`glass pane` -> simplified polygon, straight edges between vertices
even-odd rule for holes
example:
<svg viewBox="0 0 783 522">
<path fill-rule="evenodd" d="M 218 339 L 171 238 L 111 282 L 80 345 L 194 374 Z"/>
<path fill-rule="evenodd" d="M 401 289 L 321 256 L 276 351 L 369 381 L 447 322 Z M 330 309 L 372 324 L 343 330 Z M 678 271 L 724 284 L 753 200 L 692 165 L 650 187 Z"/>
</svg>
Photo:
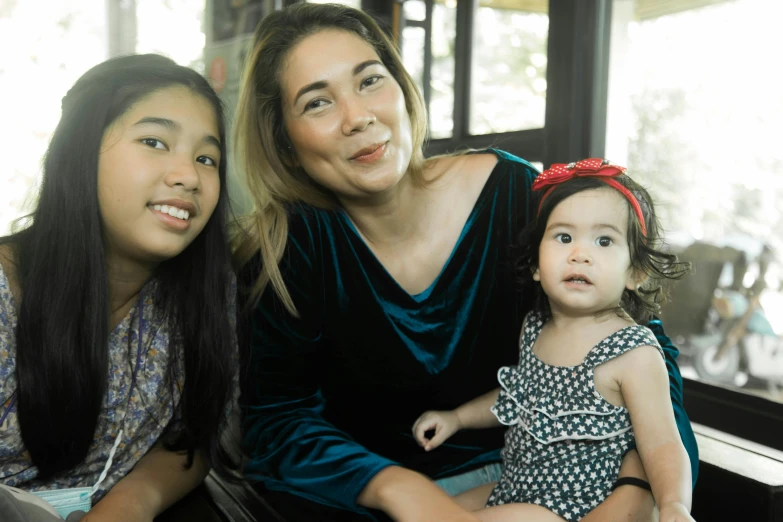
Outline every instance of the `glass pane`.
<svg viewBox="0 0 783 522">
<path fill-rule="evenodd" d="M 546 77 L 548 26 L 547 2 L 531 4 L 540 6 L 541 12 L 530 12 L 531 1 L 526 0 L 505 0 L 502 8 L 478 7 L 475 17 L 471 91 L 470 134 L 484 134 L 544 127 L 546 99 Z"/>
<path fill-rule="evenodd" d="M 607 157 L 628 167 L 631 175 L 649 187 L 657 201 L 660 216 L 671 247 L 696 265 L 693 274 L 673 288 L 671 301 L 661 313 L 668 333 L 674 337 L 682 352 L 680 362 L 684 375 L 783 401 L 783 284 L 783 206 L 783 149 L 780 145 L 780 123 L 783 119 L 783 89 L 771 78 L 775 65 L 769 50 L 780 46 L 778 25 L 783 13 L 783 3 L 776 0 L 737 0 L 662 16 L 641 18 L 636 2 L 627 0 L 614 2 L 607 142 Z M 694 38 L 693 28 L 698 27 L 698 38 Z"/>
<path fill-rule="evenodd" d="M 205 39 L 203 19 L 205 8 L 205 0 L 135 0 L 137 19 L 137 53 L 155 53 L 167 56 L 180 64 L 194 68 L 203 74 L 204 70 L 203 54 Z"/>
<path fill-rule="evenodd" d="M 426 17 L 426 7 L 423 0 L 406 0 L 403 5 L 404 16 L 406 20 L 423 21 Z"/>
<path fill-rule="evenodd" d="M 402 33 L 402 55 L 405 68 L 411 76 L 421 91 L 423 84 L 423 74 L 425 30 L 420 27 L 404 27 Z"/>
<path fill-rule="evenodd" d="M 431 138 L 447 138 L 453 136 L 454 84 L 454 70 L 455 64 L 454 51 L 456 31 L 456 1 L 452 2 L 447 0 L 445 4 L 436 3 L 433 8 L 432 33 L 432 48 L 431 95 L 429 111 L 430 120 L 429 125 Z"/>
<path fill-rule="evenodd" d="M 429 138 L 447 138 L 453 135 L 454 85 L 454 50 L 456 30 L 456 2 L 434 3 L 432 18 L 432 62 L 430 85 L 429 124 Z M 404 65 L 413 78 L 419 88 L 423 92 L 424 47 L 425 31 L 419 27 L 404 27 L 402 34 L 402 56 Z M 404 5 L 420 3 L 423 9 L 424 3 L 408 0 Z M 420 16 L 424 18 L 424 11 Z"/>
<path fill-rule="evenodd" d="M 3 52 L 0 62 L 0 112 L 6 125 L 0 126 L 0 141 L 5 147 L 4 164 L 0 175 L 0 235 L 8 234 L 13 220 L 32 210 L 35 201 L 33 197 L 40 177 L 41 161 L 61 113 L 61 100 L 73 84 L 85 71 L 108 57 L 105 0 L 76 0 L 46 3 L 17 0 L 9 2 L 0 1 L 0 48 Z"/>
</svg>

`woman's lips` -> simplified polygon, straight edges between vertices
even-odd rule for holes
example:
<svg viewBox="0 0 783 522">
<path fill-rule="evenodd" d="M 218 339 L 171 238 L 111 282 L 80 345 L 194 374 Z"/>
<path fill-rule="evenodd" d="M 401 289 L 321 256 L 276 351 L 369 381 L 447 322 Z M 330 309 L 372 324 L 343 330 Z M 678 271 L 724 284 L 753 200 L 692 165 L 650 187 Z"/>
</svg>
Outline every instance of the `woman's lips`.
<svg viewBox="0 0 783 522">
<path fill-rule="evenodd" d="M 386 150 L 386 142 L 381 144 L 375 145 L 362 149 L 349 159 L 353 161 L 364 163 L 370 163 L 376 161 L 382 157 Z"/>
</svg>

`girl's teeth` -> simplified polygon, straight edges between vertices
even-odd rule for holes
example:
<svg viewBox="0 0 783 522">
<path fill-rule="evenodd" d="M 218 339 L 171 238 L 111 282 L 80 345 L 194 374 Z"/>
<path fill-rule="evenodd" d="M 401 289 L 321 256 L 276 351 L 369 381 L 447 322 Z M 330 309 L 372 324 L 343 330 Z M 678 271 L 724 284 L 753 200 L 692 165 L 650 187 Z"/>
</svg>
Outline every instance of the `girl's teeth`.
<svg viewBox="0 0 783 522">
<path fill-rule="evenodd" d="M 189 219 L 189 212 L 185 210 L 172 206 L 164 205 L 154 205 L 151 207 L 155 210 L 183 220 Z"/>
</svg>

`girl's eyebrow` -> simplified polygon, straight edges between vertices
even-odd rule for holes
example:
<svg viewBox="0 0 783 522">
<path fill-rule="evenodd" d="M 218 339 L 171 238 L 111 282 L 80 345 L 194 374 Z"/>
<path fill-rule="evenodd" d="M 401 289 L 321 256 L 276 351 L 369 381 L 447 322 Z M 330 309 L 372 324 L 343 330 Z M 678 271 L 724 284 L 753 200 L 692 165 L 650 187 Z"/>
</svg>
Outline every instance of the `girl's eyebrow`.
<svg viewBox="0 0 783 522">
<path fill-rule="evenodd" d="M 547 230 L 554 228 L 574 228 L 574 225 L 568 223 L 556 222 L 552 223 L 547 226 Z"/>
<path fill-rule="evenodd" d="M 548 225 L 546 229 L 547 231 L 554 228 L 563 228 L 570 229 L 575 228 L 575 225 L 567 223 L 560 222 L 556 222 Z M 615 231 L 618 234 L 623 235 L 620 229 L 614 225 L 606 223 L 601 223 L 593 225 L 592 229 L 597 229 L 608 228 Z"/>
<path fill-rule="evenodd" d="M 614 225 L 612 224 L 608 224 L 601 223 L 594 225 L 594 229 L 608 228 L 613 230 L 617 233 L 621 235 L 622 235 L 622 233 L 620 229 Z"/>
<path fill-rule="evenodd" d="M 162 126 L 173 131 L 177 131 L 178 132 L 182 130 L 182 126 L 177 122 L 168 118 L 154 117 L 143 117 L 132 126 L 155 125 Z M 210 134 L 206 134 L 202 139 L 203 142 L 213 145 L 219 149 L 221 148 L 220 140 L 216 137 Z"/>
</svg>

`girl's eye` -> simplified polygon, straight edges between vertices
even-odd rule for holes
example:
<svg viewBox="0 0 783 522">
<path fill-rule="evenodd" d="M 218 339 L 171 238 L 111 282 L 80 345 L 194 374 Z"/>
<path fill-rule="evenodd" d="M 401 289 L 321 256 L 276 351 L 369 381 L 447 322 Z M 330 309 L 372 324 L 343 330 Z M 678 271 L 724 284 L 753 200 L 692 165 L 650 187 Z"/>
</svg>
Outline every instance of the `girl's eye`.
<svg viewBox="0 0 783 522">
<path fill-rule="evenodd" d="M 161 140 L 153 138 L 144 138 L 140 140 L 140 142 L 152 148 L 166 150 L 166 145 Z"/>
<path fill-rule="evenodd" d="M 560 233 L 555 236 L 556 241 L 566 244 L 571 242 L 571 238 L 572 239 L 570 235 L 565 233 Z"/>
<path fill-rule="evenodd" d="M 305 112 L 309 110 L 316 109 L 320 108 L 327 103 L 326 100 L 322 99 L 314 99 L 306 104 L 305 108 Z"/>
<path fill-rule="evenodd" d="M 206 156 L 198 156 L 197 161 L 208 166 L 212 166 L 213 167 L 217 166 L 217 164 L 216 160 L 210 157 Z"/>
<path fill-rule="evenodd" d="M 608 247 L 612 245 L 613 241 L 610 237 L 604 236 L 597 238 L 596 243 L 599 246 L 604 247 Z"/>
<path fill-rule="evenodd" d="M 362 81 L 361 86 L 364 87 L 368 87 L 377 83 L 383 77 L 380 75 L 374 75 L 366 78 Z"/>
</svg>

